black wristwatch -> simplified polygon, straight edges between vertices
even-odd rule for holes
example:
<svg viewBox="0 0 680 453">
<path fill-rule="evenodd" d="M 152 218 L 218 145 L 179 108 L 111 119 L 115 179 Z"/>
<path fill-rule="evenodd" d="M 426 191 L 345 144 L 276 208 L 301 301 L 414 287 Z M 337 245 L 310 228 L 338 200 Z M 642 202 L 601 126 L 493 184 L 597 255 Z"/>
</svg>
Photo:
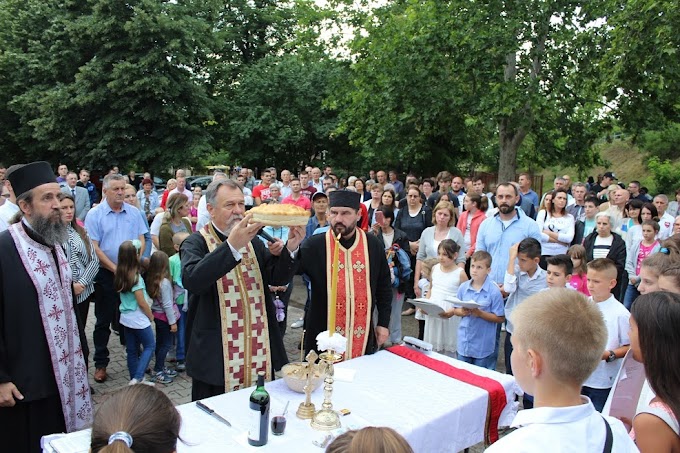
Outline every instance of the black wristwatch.
<svg viewBox="0 0 680 453">
<path fill-rule="evenodd" d="M 611 350 L 609 350 L 609 355 L 606 360 L 607 364 L 608 363 L 612 362 L 617 359 L 615 352 Z"/>
</svg>

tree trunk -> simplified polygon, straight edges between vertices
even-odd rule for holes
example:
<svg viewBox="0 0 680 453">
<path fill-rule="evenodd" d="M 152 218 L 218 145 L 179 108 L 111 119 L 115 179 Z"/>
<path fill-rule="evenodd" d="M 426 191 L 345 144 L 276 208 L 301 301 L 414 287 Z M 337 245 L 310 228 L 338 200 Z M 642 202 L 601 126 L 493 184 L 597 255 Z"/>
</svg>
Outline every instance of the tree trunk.
<svg viewBox="0 0 680 453">
<path fill-rule="evenodd" d="M 515 129 L 511 127 L 509 118 L 504 118 L 499 120 L 498 124 L 499 136 L 499 156 L 498 183 L 514 181 L 515 177 L 517 161 L 517 152 L 528 132 L 522 127 Z"/>
</svg>

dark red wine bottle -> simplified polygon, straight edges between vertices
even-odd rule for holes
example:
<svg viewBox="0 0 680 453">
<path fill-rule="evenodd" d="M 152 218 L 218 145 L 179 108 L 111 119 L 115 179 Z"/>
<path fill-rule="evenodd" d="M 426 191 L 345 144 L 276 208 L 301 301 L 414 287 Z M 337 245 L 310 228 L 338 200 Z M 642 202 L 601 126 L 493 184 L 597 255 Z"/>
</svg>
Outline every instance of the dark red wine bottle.
<svg viewBox="0 0 680 453">
<path fill-rule="evenodd" d="M 249 402 L 249 420 L 248 443 L 254 446 L 262 446 L 266 445 L 268 440 L 269 426 L 270 397 L 264 386 L 264 382 L 265 376 L 264 372 L 258 372 L 257 388 L 252 393 Z"/>
</svg>

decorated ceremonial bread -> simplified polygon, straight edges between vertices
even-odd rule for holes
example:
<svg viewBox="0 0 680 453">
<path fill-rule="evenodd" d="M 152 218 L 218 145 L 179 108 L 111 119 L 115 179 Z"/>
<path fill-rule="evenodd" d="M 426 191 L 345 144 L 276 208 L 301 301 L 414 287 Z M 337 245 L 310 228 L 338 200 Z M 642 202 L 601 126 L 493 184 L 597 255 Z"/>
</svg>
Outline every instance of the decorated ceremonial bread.
<svg viewBox="0 0 680 453">
<path fill-rule="evenodd" d="M 263 204 L 249 210 L 248 213 L 252 215 L 253 222 L 261 223 L 265 225 L 274 226 L 306 226 L 310 215 L 308 211 L 298 206 L 290 204 Z"/>
</svg>

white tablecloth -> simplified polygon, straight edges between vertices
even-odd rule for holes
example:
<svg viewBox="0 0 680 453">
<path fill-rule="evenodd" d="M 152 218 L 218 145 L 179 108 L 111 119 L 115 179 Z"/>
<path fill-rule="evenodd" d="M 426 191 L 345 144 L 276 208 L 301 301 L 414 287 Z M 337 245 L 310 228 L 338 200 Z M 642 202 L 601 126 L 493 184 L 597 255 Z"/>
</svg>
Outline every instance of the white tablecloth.
<svg viewBox="0 0 680 453">
<path fill-rule="evenodd" d="M 344 427 L 359 428 L 367 425 L 392 427 L 404 436 L 416 452 L 457 452 L 483 441 L 488 399 L 488 392 L 451 378 L 386 351 L 337 364 L 336 368 L 356 371 L 352 382 L 335 381 L 332 401 L 334 409 L 350 409 L 352 414 L 340 418 Z M 181 436 L 188 445 L 178 442 L 178 453 L 211 453 L 221 451 L 319 453 L 323 450 L 313 444 L 311 440 L 320 440 L 324 434 L 311 428 L 308 420 L 300 420 L 295 415 L 298 406 L 304 399 L 304 395 L 289 390 L 283 379 L 265 384 L 271 398 L 271 416 L 281 413 L 286 402 L 290 401 L 286 431 L 283 436 L 269 435 L 269 443 L 263 447 L 251 447 L 247 442 L 247 421 L 245 417 L 251 388 L 203 400 L 206 404 L 231 422 L 232 428 L 227 427 L 190 403 L 177 407 L 183 419 Z M 508 426 L 519 409 L 514 397 L 522 393 L 513 377 L 470 365 L 436 353 L 429 353 L 432 357 L 499 381 L 505 389 L 508 403 L 500 417 L 499 426 Z M 323 401 L 323 385 L 312 394 L 312 401 L 319 410 Z"/>
</svg>

